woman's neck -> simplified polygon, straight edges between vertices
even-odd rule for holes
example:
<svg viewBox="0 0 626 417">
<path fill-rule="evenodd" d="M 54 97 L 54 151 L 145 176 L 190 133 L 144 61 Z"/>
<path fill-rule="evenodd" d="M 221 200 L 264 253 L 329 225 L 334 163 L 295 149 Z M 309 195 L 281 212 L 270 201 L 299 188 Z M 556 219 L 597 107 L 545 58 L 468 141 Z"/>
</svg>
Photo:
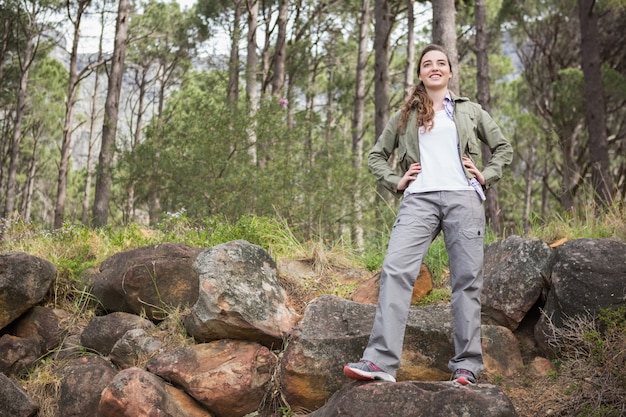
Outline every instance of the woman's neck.
<svg viewBox="0 0 626 417">
<path fill-rule="evenodd" d="M 428 95 L 429 95 L 433 102 L 433 106 L 435 111 L 442 110 L 444 109 L 444 104 L 443 104 L 445 96 L 447 95 L 448 91 L 447 89 L 439 89 L 437 90 L 427 90 Z"/>
</svg>

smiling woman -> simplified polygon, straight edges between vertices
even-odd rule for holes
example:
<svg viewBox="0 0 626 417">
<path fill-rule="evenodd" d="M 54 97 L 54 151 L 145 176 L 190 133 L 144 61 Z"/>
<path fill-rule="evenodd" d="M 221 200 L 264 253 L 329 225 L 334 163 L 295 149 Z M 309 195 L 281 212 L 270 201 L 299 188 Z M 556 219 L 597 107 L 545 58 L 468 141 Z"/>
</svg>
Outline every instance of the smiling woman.
<svg viewBox="0 0 626 417">
<path fill-rule="evenodd" d="M 352 379 L 394 381 L 400 364 L 405 330 L 414 284 L 431 243 L 442 231 L 448 254 L 452 295 L 451 299 L 455 355 L 447 364 L 454 374 L 453 381 L 461 385 L 474 384 L 484 367 L 481 344 L 481 308 L 480 297 L 483 279 L 483 251 L 485 226 L 483 187 L 495 183 L 502 176 L 502 168 L 511 162 L 512 148 L 488 113 L 467 98 L 455 96 L 447 87 L 453 72 L 446 51 L 438 45 L 429 45 L 421 52 L 417 73 L 420 82 L 413 87 L 401 110 L 393 115 L 369 155 L 368 161 L 371 172 L 388 190 L 404 196 L 399 208 L 380 275 L 380 287 L 378 304 L 369 342 L 359 362 L 346 364 L 344 374 Z M 481 171 L 473 163 L 479 140 L 488 145 L 493 155 L 487 166 Z M 400 176 L 387 163 L 397 148 Z"/>
</svg>

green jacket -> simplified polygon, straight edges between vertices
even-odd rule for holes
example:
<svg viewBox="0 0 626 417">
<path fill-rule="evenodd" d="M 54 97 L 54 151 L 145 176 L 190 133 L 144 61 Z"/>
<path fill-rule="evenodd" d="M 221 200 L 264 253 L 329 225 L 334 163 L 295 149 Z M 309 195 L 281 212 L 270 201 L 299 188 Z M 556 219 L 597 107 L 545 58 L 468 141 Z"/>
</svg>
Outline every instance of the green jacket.
<svg viewBox="0 0 626 417">
<path fill-rule="evenodd" d="M 480 155 L 480 145 L 479 140 L 488 145 L 492 153 L 492 157 L 489 162 L 482 170 L 485 181 L 485 187 L 489 187 L 502 177 L 503 168 L 512 162 L 513 148 L 503 135 L 499 127 L 487 112 L 478 104 L 471 101 L 465 97 L 460 97 L 450 94 L 455 103 L 454 110 L 454 116 L 460 144 L 460 153 L 472 159 L 476 166 Z M 414 111 L 410 116 L 404 133 L 399 133 L 397 128 L 401 112 L 397 111 L 390 119 L 367 158 L 370 171 L 383 186 L 394 194 L 401 194 L 405 191 L 398 191 L 397 186 L 400 180 L 411 164 L 421 161 L 418 143 L 418 134 Z M 402 173 L 398 174 L 392 170 L 388 162 L 397 147 L 397 155 L 398 167 Z M 473 176 L 464 168 L 468 182 Z"/>
</svg>

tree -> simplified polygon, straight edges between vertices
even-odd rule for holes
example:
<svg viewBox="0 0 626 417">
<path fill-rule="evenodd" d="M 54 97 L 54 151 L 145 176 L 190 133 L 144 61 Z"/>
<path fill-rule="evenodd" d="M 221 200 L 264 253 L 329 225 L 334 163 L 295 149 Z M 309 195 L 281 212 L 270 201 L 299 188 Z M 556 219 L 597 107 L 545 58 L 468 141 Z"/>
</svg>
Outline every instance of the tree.
<svg viewBox="0 0 626 417">
<path fill-rule="evenodd" d="M 406 49 L 405 72 L 405 88 L 407 93 L 414 83 L 415 73 L 416 73 L 415 66 L 415 25 L 414 4 L 414 0 L 407 0 L 407 42 Z"/>
<path fill-rule="evenodd" d="M 67 179 L 69 167 L 69 162 L 71 147 L 72 135 L 74 127 L 74 111 L 79 82 L 82 74 L 90 69 L 87 68 L 79 74 L 78 69 L 78 45 L 80 37 L 80 27 L 84 12 L 92 0 L 78 0 L 76 3 L 75 15 L 73 15 L 71 8 L 73 5 L 68 0 L 67 7 L 67 14 L 73 28 L 73 36 L 70 54 L 68 89 L 66 101 L 66 108 L 61 149 L 61 156 L 59 166 L 59 172 L 57 186 L 57 195 L 55 207 L 54 228 L 61 228 L 63 224 L 66 200 Z"/>
<path fill-rule="evenodd" d="M 258 62 L 257 51 L 257 33 L 259 5 L 258 0 L 246 0 L 246 4 L 248 12 L 248 26 L 247 47 L 246 70 L 246 96 L 249 116 L 253 119 L 258 107 L 257 82 L 257 66 Z M 248 129 L 249 141 L 248 152 L 253 163 L 258 164 L 257 151 L 257 140 L 254 125 Z"/>
<path fill-rule="evenodd" d="M 280 0 L 278 18 L 278 35 L 276 41 L 275 52 L 273 60 L 272 92 L 275 97 L 279 97 L 282 93 L 285 81 L 286 47 L 287 32 L 288 12 L 288 0 Z"/>
<path fill-rule="evenodd" d="M 87 149 L 87 156 L 85 172 L 85 184 L 83 194 L 81 213 L 81 220 L 84 225 L 89 225 L 89 213 L 90 201 L 93 177 L 93 165 L 94 149 L 96 144 L 97 132 L 97 123 L 101 115 L 100 96 L 100 84 L 102 72 L 101 66 L 95 69 L 94 85 L 91 98 L 89 117 L 89 131 Z M 103 46 L 104 32 L 106 21 L 106 0 L 104 0 L 100 12 L 100 31 L 98 39 L 98 50 L 96 56 L 97 63 L 104 60 L 103 53 Z"/>
<path fill-rule="evenodd" d="M 45 183 L 52 180 L 57 173 L 52 172 L 57 167 L 53 161 L 58 160 L 56 155 L 62 132 L 62 123 L 65 109 L 63 104 L 65 100 L 67 91 L 67 72 L 60 62 L 52 58 L 46 57 L 35 62 L 30 73 L 28 96 L 29 110 L 24 119 L 23 140 L 21 153 L 26 157 L 24 173 L 26 178 L 21 197 L 20 212 L 21 217 L 27 221 L 38 220 L 44 223 L 49 223 L 45 210 L 40 210 L 34 219 L 33 207 L 37 206 L 36 195 L 40 202 L 46 200 L 53 201 L 52 188 Z"/>
<path fill-rule="evenodd" d="M 364 121 L 366 93 L 366 75 L 368 56 L 369 27 L 371 23 L 371 9 L 370 0 L 362 0 L 361 15 L 359 23 L 358 48 L 356 71 L 354 105 L 354 112 L 352 120 L 352 166 L 357 175 L 356 181 L 360 184 L 363 162 L 363 148 Z M 360 187 L 356 187 L 354 197 L 355 225 L 353 231 L 353 240 L 357 247 L 361 249 L 364 247 L 364 240 L 362 223 L 363 215 L 363 198 Z"/>
<path fill-rule="evenodd" d="M 101 147 L 97 169 L 96 186 L 93 213 L 93 222 L 95 226 L 105 226 L 108 221 L 110 195 L 112 180 L 112 167 L 114 152 L 114 146 L 117 128 L 119 101 L 124 66 L 130 11 L 130 0 L 119 0 L 119 4 L 116 25 L 114 49 L 109 80 L 109 84 L 105 106 L 105 112 L 103 125 Z"/>
<path fill-rule="evenodd" d="M 130 128 L 131 136 L 126 148 L 131 153 L 142 140 L 146 119 L 151 116 L 156 120 L 157 125 L 163 123 L 163 110 L 170 92 L 179 86 L 191 65 L 191 57 L 195 49 L 195 44 L 202 39 L 194 27 L 191 13 L 181 10 L 177 3 L 163 3 L 153 0 L 148 0 L 142 4 L 142 13 L 134 16 L 131 23 L 128 50 L 126 61 L 128 69 L 136 87 L 128 96 L 131 118 Z M 156 172 L 151 180 L 150 195 L 148 207 L 151 224 L 157 224 L 160 214 L 160 187 Z M 135 191 L 136 179 L 130 176 L 126 183 L 125 215 L 126 219 L 133 219 L 135 210 Z M 159 162 L 154 161 L 154 171 Z"/>
<path fill-rule="evenodd" d="M 608 147 L 605 120 L 605 105 L 604 101 L 601 68 L 601 64 L 598 29 L 598 17 L 594 10 L 597 4 L 595 0 L 580 0 L 578 5 L 581 36 L 581 61 L 584 78 L 585 111 L 588 133 L 588 146 L 590 158 L 592 187 L 595 192 L 595 200 L 602 208 L 610 205 L 613 199 L 613 183 L 610 168 Z"/>
<path fill-rule="evenodd" d="M 487 112 L 491 112 L 489 78 L 489 46 L 488 29 L 486 7 L 486 0 L 475 0 L 475 25 L 476 31 L 475 50 L 477 61 L 477 97 L 478 101 Z M 497 184 L 487 189 L 485 207 L 487 221 L 496 235 L 500 236 L 502 232 L 499 214 L 500 211 L 499 206 Z M 489 147 L 484 144 L 481 146 L 483 163 L 485 166 L 492 156 Z"/>
<path fill-rule="evenodd" d="M 447 50 L 452 68 L 456 69 L 449 83 L 449 88 L 456 93 L 460 94 L 459 88 L 458 59 L 456 28 L 456 23 L 455 19 L 456 11 L 454 0 L 438 0 L 432 2 L 433 21 L 432 36 L 433 43 L 441 45 Z"/>
<path fill-rule="evenodd" d="M 19 85 L 17 93 L 12 137 L 10 145 L 9 163 L 7 181 L 7 189 L 4 210 L 5 215 L 11 215 L 16 208 L 17 182 L 17 175 L 19 164 L 19 156 L 22 137 L 22 128 L 25 112 L 27 89 L 30 69 L 36 57 L 41 35 L 41 30 L 38 19 L 45 10 L 44 6 L 37 1 L 24 2 L 26 9 L 19 9 L 16 29 L 20 31 L 24 44 L 18 43 L 17 57 L 19 65 Z"/>
</svg>

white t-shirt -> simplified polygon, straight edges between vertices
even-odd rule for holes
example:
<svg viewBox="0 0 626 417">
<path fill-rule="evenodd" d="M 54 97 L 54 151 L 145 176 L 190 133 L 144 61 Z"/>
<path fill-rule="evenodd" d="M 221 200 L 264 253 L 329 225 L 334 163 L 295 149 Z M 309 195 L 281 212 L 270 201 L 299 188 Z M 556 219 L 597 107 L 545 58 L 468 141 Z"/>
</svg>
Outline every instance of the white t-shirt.
<svg viewBox="0 0 626 417">
<path fill-rule="evenodd" d="M 433 129 L 427 131 L 420 127 L 419 138 L 419 147 L 422 172 L 417 175 L 417 179 L 411 182 L 405 193 L 415 193 L 437 191 L 474 190 L 469 184 L 463 169 L 458 150 L 458 136 L 454 121 L 446 113 L 444 109 L 435 113 Z"/>
</svg>

